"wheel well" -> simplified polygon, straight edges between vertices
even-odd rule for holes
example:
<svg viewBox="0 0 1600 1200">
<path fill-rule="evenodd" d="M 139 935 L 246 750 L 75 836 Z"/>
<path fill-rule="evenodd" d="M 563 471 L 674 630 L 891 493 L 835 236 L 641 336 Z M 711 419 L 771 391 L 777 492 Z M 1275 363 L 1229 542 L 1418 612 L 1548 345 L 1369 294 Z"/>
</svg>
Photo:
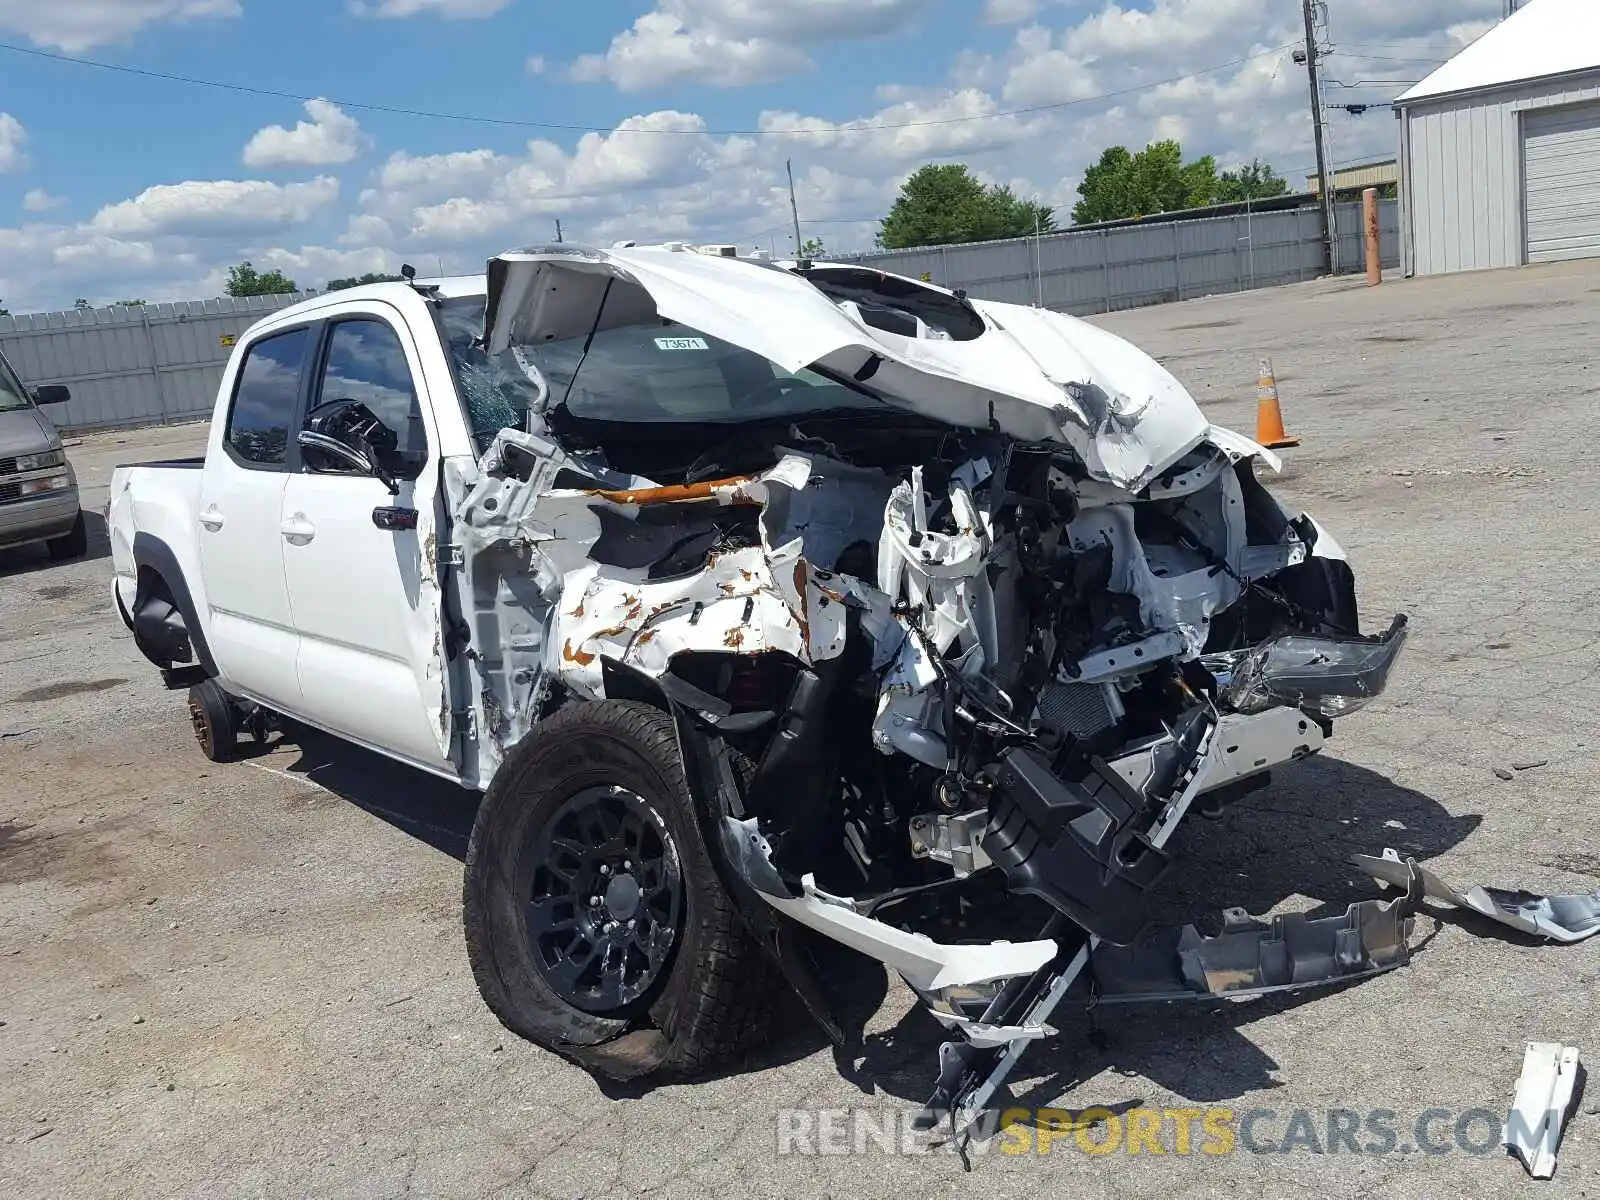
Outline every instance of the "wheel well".
<svg viewBox="0 0 1600 1200">
<path fill-rule="evenodd" d="M 136 565 L 136 592 L 131 615 L 136 644 L 147 659 L 164 670 L 176 665 L 196 663 L 212 676 L 219 675 L 177 558 L 167 544 L 145 533 L 135 535 L 133 550 Z"/>
</svg>

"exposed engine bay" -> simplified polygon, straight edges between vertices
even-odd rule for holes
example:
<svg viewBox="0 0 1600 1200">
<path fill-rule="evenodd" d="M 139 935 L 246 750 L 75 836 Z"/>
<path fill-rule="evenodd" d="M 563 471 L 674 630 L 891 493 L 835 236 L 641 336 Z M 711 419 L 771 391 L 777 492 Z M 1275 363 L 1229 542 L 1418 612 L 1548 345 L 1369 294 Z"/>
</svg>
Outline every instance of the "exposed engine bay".
<svg viewBox="0 0 1600 1200">
<path fill-rule="evenodd" d="M 1403 616 L 1378 638 L 1361 636 L 1353 575 L 1337 542 L 1308 517 L 1287 511 L 1256 477 L 1273 455 L 1208 423 L 1170 375 L 1111 335 L 1061 315 L 984 302 L 861 269 L 716 262 L 669 250 L 574 254 L 557 249 L 504 256 L 491 265 L 484 347 L 494 362 L 518 365 L 534 398 L 519 426 L 494 433 L 475 470 L 446 466 L 459 557 L 450 687 L 472 698 L 480 779 L 546 715 L 568 703 L 626 697 L 670 705 L 704 834 L 727 886 L 825 1026 L 836 1027 L 822 986 L 783 931 L 789 921 L 893 967 L 951 1031 L 935 1105 L 949 1112 L 981 1105 L 1099 946 L 1128 947 L 1146 930 L 1148 893 L 1170 867 L 1170 837 L 1189 813 L 1218 810 L 1265 783 L 1270 771 L 1320 751 L 1339 718 L 1380 695 L 1407 635 Z M 735 345 L 774 365 L 773 395 L 797 392 L 784 373 L 807 372 L 861 400 L 859 409 L 753 413 L 747 421 L 625 423 L 574 417 L 569 404 L 601 331 L 651 324 L 663 359 Z M 950 921 L 964 896 L 1002 893 L 1000 928 L 985 938 Z M 564 368 L 540 347 L 582 344 Z"/>
</svg>

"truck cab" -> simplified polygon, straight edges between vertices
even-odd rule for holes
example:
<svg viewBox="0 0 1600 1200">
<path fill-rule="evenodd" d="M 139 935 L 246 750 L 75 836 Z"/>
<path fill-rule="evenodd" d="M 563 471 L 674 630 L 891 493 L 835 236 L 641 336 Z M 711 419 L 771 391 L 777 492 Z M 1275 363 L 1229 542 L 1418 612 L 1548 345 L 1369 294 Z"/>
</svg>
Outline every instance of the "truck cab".
<svg viewBox="0 0 1600 1200">
<path fill-rule="evenodd" d="M 482 279 L 442 282 L 423 293 L 403 284 L 373 285 L 319 297 L 264 319 L 242 336 L 226 368 L 203 459 L 120 469 L 112 484 L 111 521 L 116 600 L 147 657 L 165 668 L 197 668 L 229 694 L 455 780 L 460 777 L 454 730 L 444 697 L 439 546 L 442 462 L 474 455 L 432 309 L 442 296 L 483 291 Z M 373 470 L 353 464 L 339 441 L 318 430 L 358 405 L 389 434 Z"/>
</svg>

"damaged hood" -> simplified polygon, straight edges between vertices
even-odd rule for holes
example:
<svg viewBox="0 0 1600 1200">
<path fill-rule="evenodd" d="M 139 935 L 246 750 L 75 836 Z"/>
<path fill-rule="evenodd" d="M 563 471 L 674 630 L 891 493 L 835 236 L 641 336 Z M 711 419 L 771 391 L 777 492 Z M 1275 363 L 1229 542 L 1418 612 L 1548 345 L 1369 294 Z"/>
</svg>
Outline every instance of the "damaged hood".
<svg viewBox="0 0 1600 1200">
<path fill-rule="evenodd" d="M 993 428 L 1024 442 L 1061 444 L 1073 450 L 1098 480 L 1137 492 L 1212 435 L 1212 428 L 1186 389 L 1154 359 L 1119 337 L 1073 317 L 1040 309 L 986 301 L 969 302 L 984 330 L 968 339 L 900 334 L 866 324 L 852 309 L 837 304 L 803 276 L 773 264 L 713 256 L 665 246 L 602 250 L 557 246 L 504 253 L 489 261 L 486 325 L 489 352 L 584 334 L 595 321 L 602 299 L 619 280 L 643 290 L 659 315 L 761 355 L 791 372 L 814 366 L 844 376 L 889 402 L 926 417 L 965 428 Z M 895 282 L 948 298 L 945 290 L 896 278 Z"/>
</svg>

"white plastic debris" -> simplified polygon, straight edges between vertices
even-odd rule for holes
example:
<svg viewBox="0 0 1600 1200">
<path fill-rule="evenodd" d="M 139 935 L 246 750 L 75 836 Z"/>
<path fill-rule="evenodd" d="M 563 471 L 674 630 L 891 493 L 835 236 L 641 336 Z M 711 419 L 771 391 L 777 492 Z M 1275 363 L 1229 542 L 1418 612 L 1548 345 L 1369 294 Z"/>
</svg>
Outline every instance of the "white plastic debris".
<svg viewBox="0 0 1600 1200">
<path fill-rule="evenodd" d="M 1556 1168 L 1556 1157 L 1573 1094 L 1579 1063 L 1579 1051 L 1575 1048 L 1553 1043 L 1529 1043 L 1526 1047 L 1524 1062 L 1511 1111 L 1504 1131 L 1503 1144 L 1521 1160 L 1533 1178 L 1552 1179 Z"/>
</svg>

